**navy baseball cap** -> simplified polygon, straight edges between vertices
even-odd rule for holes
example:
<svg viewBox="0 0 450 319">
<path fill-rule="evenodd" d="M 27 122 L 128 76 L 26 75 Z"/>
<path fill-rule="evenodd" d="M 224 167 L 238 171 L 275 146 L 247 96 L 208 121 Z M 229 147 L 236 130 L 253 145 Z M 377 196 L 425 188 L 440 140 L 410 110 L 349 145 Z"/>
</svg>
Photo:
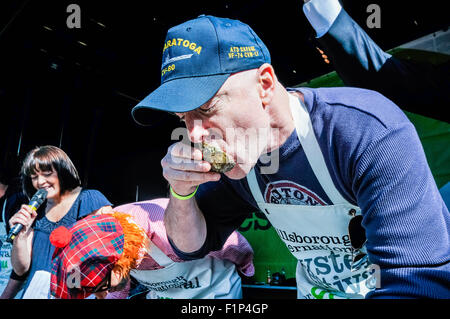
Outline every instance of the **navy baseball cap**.
<svg viewBox="0 0 450 319">
<path fill-rule="evenodd" d="M 169 29 L 164 43 L 161 70 L 161 85 L 154 91 L 146 97 L 132 109 L 132 115 L 135 121 L 142 125 L 152 124 L 152 118 L 156 112 L 147 112 L 151 109 L 178 113 L 187 112 L 199 107 L 212 98 L 231 74 L 260 67 L 263 63 L 270 63 L 270 55 L 266 46 L 256 34 L 248 25 L 236 20 L 205 15 L 196 18 Z"/>
</svg>

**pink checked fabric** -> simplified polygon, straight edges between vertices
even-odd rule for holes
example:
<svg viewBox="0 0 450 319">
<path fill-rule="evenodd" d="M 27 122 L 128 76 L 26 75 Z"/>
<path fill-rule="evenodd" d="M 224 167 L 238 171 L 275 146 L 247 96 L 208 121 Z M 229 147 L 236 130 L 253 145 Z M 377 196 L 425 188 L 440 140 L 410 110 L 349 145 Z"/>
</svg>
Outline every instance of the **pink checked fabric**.
<svg viewBox="0 0 450 319">
<path fill-rule="evenodd" d="M 53 258 L 53 262 L 51 274 L 51 293 L 55 298 L 72 299 L 83 299 L 90 295 L 89 290 L 98 286 L 110 273 L 116 262 L 120 257 L 123 251 L 124 239 L 122 228 L 118 220 L 108 215 L 91 215 L 75 223 L 69 230 L 73 234 L 67 246 L 60 248 L 56 248 Z"/>
<path fill-rule="evenodd" d="M 157 245 L 169 258 L 176 262 L 184 262 L 174 252 L 168 240 L 163 221 L 164 212 L 169 200 L 165 198 L 132 203 L 116 207 L 112 210 L 129 214 L 133 216 L 133 220 L 144 229 L 147 235 L 153 243 Z M 244 237 L 239 233 L 235 231 L 229 237 L 221 250 L 212 252 L 209 255 L 215 258 L 228 260 L 234 263 L 239 271 L 244 275 L 249 277 L 254 275 L 253 255 L 253 251 L 250 245 Z M 146 254 L 136 269 L 141 270 L 148 270 L 158 269 L 163 268 L 147 254 Z M 108 294 L 106 298 L 115 299 L 125 299 L 128 295 L 129 289 L 129 285 L 123 290 Z"/>
</svg>

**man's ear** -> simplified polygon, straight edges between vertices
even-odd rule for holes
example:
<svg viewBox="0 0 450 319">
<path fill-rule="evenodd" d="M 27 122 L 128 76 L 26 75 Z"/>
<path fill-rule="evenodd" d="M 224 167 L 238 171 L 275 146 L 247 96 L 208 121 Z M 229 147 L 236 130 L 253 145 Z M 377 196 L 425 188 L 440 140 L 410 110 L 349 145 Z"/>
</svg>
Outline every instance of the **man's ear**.
<svg viewBox="0 0 450 319">
<path fill-rule="evenodd" d="M 273 68 L 270 64 L 265 63 L 259 67 L 257 71 L 259 94 L 264 106 L 269 105 L 272 100 L 274 93 L 275 88 L 277 79 Z"/>
</svg>

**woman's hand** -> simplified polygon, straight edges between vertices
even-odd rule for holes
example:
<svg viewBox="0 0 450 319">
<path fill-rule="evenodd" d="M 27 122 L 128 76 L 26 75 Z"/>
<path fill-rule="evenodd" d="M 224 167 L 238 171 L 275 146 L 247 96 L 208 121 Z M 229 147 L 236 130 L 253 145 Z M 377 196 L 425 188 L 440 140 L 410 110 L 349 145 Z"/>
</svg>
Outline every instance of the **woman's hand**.
<svg viewBox="0 0 450 319">
<path fill-rule="evenodd" d="M 17 224 L 21 224 L 24 226 L 13 241 L 13 246 L 11 254 L 11 261 L 14 271 L 19 275 L 23 275 L 29 270 L 31 263 L 32 240 L 33 236 L 33 230 L 32 225 L 37 216 L 37 212 L 28 205 L 23 204 L 18 212 L 10 218 L 9 222 L 10 228 Z"/>
<path fill-rule="evenodd" d="M 30 230 L 33 223 L 37 216 L 37 212 L 28 205 L 24 204 L 23 204 L 18 212 L 11 217 L 9 221 L 9 224 L 11 228 L 15 225 L 17 224 L 21 224 L 24 226 L 21 230 L 17 236 L 23 236 L 24 234 L 28 234 Z"/>
</svg>

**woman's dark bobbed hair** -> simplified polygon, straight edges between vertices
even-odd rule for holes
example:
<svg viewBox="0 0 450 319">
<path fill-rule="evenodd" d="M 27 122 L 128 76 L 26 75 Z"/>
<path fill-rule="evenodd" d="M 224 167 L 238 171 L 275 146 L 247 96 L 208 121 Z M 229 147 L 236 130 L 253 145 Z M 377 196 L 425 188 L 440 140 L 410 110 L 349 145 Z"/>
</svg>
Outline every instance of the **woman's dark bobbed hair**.
<svg viewBox="0 0 450 319">
<path fill-rule="evenodd" d="M 36 173 L 38 171 L 56 171 L 60 185 L 60 194 L 63 194 L 67 191 L 69 191 L 81 185 L 81 182 L 77 171 L 74 165 L 68 156 L 64 151 L 57 147 L 49 145 L 34 148 L 28 153 L 25 158 L 20 172 L 23 191 L 30 199 L 36 191 L 32 184 L 31 175 Z"/>
</svg>

